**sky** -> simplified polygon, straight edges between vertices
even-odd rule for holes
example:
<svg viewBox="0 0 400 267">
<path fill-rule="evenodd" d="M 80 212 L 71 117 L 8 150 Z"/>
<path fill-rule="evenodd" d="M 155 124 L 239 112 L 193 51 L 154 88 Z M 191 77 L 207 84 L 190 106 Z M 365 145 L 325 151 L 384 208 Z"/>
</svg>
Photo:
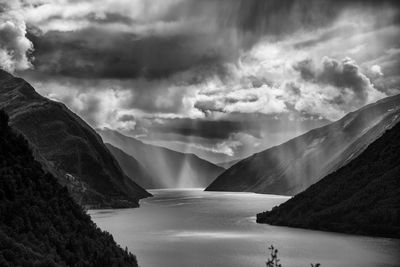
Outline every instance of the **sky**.
<svg viewBox="0 0 400 267">
<path fill-rule="evenodd" d="M 94 128 L 109 128 L 150 143 L 167 147 L 180 151 L 193 153 L 212 162 L 221 162 L 245 157 L 278 144 L 316 127 L 322 126 L 339 119 L 350 112 L 388 96 L 400 93 L 400 1 L 338 0 L 145 0 L 0 0 L 0 67 L 26 79 L 42 95 L 65 104 Z"/>
</svg>

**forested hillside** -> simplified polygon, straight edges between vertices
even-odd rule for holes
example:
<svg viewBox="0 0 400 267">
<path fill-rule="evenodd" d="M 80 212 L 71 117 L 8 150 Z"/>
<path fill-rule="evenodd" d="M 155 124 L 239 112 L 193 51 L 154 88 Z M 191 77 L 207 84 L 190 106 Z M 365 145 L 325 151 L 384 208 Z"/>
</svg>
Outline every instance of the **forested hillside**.
<svg viewBox="0 0 400 267">
<path fill-rule="evenodd" d="M 23 79 L 14 76 L 0 69 L 0 109 L 4 109 L 10 115 L 10 125 L 24 135 L 34 148 L 35 157 L 46 170 L 51 170 L 60 183 L 67 186 L 71 195 L 76 202 L 88 208 L 115 208 L 138 207 L 139 199 L 152 196 L 134 182 L 134 177 L 126 177 L 115 159 L 105 146 L 99 135 L 84 121 L 70 110 L 63 104 L 46 98 L 37 93 L 33 87 Z"/>
<path fill-rule="evenodd" d="M 111 235 L 100 230 L 78 204 L 75 203 L 69 195 L 67 189 L 58 184 L 56 178 L 42 170 L 41 164 L 35 161 L 28 143 L 25 138 L 13 132 L 8 125 L 8 115 L 0 109 L 0 266 L 137 266 L 136 257 L 122 249 L 116 244 Z"/>
<path fill-rule="evenodd" d="M 272 210 L 257 215 L 257 222 L 277 225 L 362 234 L 400 238 L 400 122 L 394 127 L 387 131 L 355 159 L 340 169 L 324 178 L 313 186 Z"/>
</svg>

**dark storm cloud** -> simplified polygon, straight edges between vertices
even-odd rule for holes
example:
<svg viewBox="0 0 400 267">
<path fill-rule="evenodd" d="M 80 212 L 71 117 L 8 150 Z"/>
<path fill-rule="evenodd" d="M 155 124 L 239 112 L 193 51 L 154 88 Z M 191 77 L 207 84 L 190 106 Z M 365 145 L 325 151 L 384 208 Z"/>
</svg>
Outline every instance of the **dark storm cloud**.
<svg viewBox="0 0 400 267">
<path fill-rule="evenodd" d="M 344 59 L 341 63 L 333 59 L 325 58 L 322 71 L 318 76 L 318 80 L 324 83 L 331 84 L 339 88 L 349 88 L 353 90 L 355 94 L 359 96 L 360 100 L 364 100 L 367 96 L 367 88 L 371 86 L 369 79 L 365 75 L 361 73 L 359 67 L 350 59 Z"/>
<path fill-rule="evenodd" d="M 329 25 L 348 6 L 361 5 L 361 1 L 335 1 L 319 0 L 305 1 L 295 0 L 279 1 L 275 0 L 229 1 L 189 1 L 176 5 L 171 5 L 160 17 L 138 21 L 122 13 L 106 12 L 101 16 L 91 13 L 80 19 L 88 22 L 89 26 L 81 29 L 60 32 L 53 30 L 33 38 L 35 50 L 35 65 L 39 71 L 51 74 L 58 74 L 76 77 L 129 78 L 141 77 L 154 78 L 166 77 L 177 72 L 199 66 L 210 65 L 220 65 L 226 62 L 233 62 L 238 57 L 240 49 L 251 46 L 261 38 L 266 36 L 278 38 L 301 29 L 315 29 Z M 142 27 L 158 23 L 165 26 L 145 30 L 145 36 L 124 30 L 119 32 L 117 27 L 111 31 L 97 24 L 121 24 L 133 28 L 138 25 Z M 332 37 L 339 30 L 335 29 L 322 35 L 318 39 L 300 42 L 296 46 L 309 46 Z M 375 5 L 375 1 L 363 1 L 362 6 Z M 177 30 L 164 28 L 170 24 L 177 24 Z M 46 20 L 61 19 L 60 15 L 53 15 Z M 382 1 L 392 5 L 396 1 Z M 197 19 L 197 23 L 193 23 L 192 18 Z"/>
<path fill-rule="evenodd" d="M 305 30 L 312 30 L 329 26 L 343 11 L 349 8 L 370 8 L 388 6 L 399 9 L 399 1 L 395 0 L 382 0 L 384 1 L 364 0 L 311 0 L 307 1 L 299 0 L 272 1 L 258 0 L 242 0 L 239 6 L 237 25 L 241 31 L 247 33 L 247 45 L 251 45 L 264 35 L 276 38 L 293 33 L 300 29 Z M 334 29 L 316 38 L 297 43 L 298 47 L 312 46 L 321 41 L 331 38 L 340 29 Z M 400 13 L 397 11 L 394 23 L 399 23 Z M 351 32 L 351 28 L 346 29 Z"/>
<path fill-rule="evenodd" d="M 133 34 L 127 33 L 114 34 L 94 28 L 71 32 L 48 32 L 33 39 L 35 50 L 35 66 L 40 72 L 76 77 L 127 78 L 143 77 L 152 78 L 159 78 L 200 65 L 215 64 L 233 56 L 229 47 L 221 47 L 209 40 L 208 36 L 194 36 L 179 35 L 166 38 L 154 36 L 139 38 Z"/>
<path fill-rule="evenodd" d="M 135 121 L 136 118 L 132 115 L 125 114 L 121 116 L 118 118 L 118 120 L 123 122 L 130 121 Z"/>
<path fill-rule="evenodd" d="M 309 128 L 313 128 L 329 122 L 328 120 L 321 119 L 314 119 L 308 115 L 307 120 L 296 120 L 295 117 L 305 117 L 301 113 L 294 116 L 283 114 L 276 116 L 261 114 L 245 114 L 235 113 L 228 119 L 212 120 L 202 119 L 190 119 L 186 118 L 166 119 L 159 120 L 148 125 L 138 120 L 137 122 L 136 135 L 144 132 L 179 135 L 187 137 L 198 137 L 213 140 L 225 140 L 234 134 L 243 133 L 253 136 L 255 138 L 261 138 L 267 128 L 269 134 L 278 134 L 281 132 L 292 132 L 302 127 Z"/>
<path fill-rule="evenodd" d="M 164 133 L 172 133 L 181 135 L 186 136 L 195 136 L 204 138 L 209 139 L 224 139 L 228 138 L 231 134 L 241 132 L 245 132 L 259 138 L 259 128 L 250 127 L 250 125 L 246 125 L 246 123 L 242 121 L 237 121 L 223 120 L 215 121 L 199 119 L 198 120 L 192 119 L 169 119 L 167 120 L 163 120 L 163 123 L 154 122 L 149 129 L 153 132 Z M 164 126 L 168 125 L 168 127 Z"/>
<path fill-rule="evenodd" d="M 98 86 L 100 90 L 104 90 L 104 84 L 95 80 L 104 79 L 114 80 L 119 85 L 121 79 L 129 81 L 121 87 L 106 86 L 118 90 L 131 90 L 132 96 L 123 108 L 140 110 L 146 113 L 156 113 L 183 114 L 190 117 L 188 110 L 192 108 L 202 111 L 207 115 L 211 112 L 251 112 L 278 113 L 286 111 L 285 94 L 265 95 L 274 92 L 274 77 L 265 77 L 264 73 L 250 73 L 257 62 L 244 74 L 238 72 L 233 75 L 245 75 L 244 79 L 251 82 L 249 89 L 262 88 L 255 93 L 242 91 L 233 92 L 232 84 L 228 84 L 231 77 L 227 69 L 246 60 L 243 54 L 250 53 L 246 48 L 257 47 L 259 38 L 267 38 L 267 42 L 290 39 L 293 33 L 299 32 L 314 33 L 290 42 L 291 49 L 310 49 L 317 44 L 333 39 L 337 36 L 351 36 L 358 29 L 353 25 L 334 24 L 336 20 L 346 9 L 353 8 L 360 11 L 377 6 L 376 1 L 338 1 L 316 0 L 305 1 L 295 0 L 279 1 L 237 0 L 205 1 L 187 0 L 186 1 L 146 2 L 137 2 L 144 5 L 143 9 L 138 5 L 139 13 L 128 12 L 132 4 L 123 1 L 107 8 L 90 1 L 83 3 L 91 5 L 87 12 L 75 10 L 70 1 L 64 8 L 70 12 L 61 12 L 56 7 L 53 15 L 44 18 L 36 24 L 44 29 L 42 34 L 32 26 L 29 38 L 33 41 L 35 49 L 35 73 L 46 76 L 64 76 L 68 79 L 78 78 L 84 80 L 90 79 L 93 83 L 91 88 Z M 349 62 L 345 64 L 332 60 L 330 69 L 328 64 L 316 69 L 311 61 L 299 62 L 295 67 L 304 81 L 312 81 L 341 88 L 350 88 L 364 103 L 366 96 L 365 89 L 370 85 L 357 66 Z M 201 89 L 209 85 L 226 88 L 219 94 L 213 96 L 212 90 Z M 212 95 L 191 100 L 193 104 L 188 108 L 187 98 L 188 93 L 192 94 Z M 379 7 L 391 6 L 398 14 L 397 1 L 382 1 Z M 56 31 L 60 21 L 69 27 L 72 22 L 71 30 Z M 190 85 L 198 86 L 197 93 L 183 88 Z M 174 76 L 183 72 L 191 72 L 191 74 L 180 78 Z M 261 51 L 259 56 L 268 55 L 269 49 Z M 265 85 L 271 89 L 263 92 Z M 214 81 L 206 76 L 217 77 Z M 372 21 L 383 21 L 373 17 Z M 383 24 L 388 26 L 388 21 L 384 20 Z M 290 98 L 301 97 L 292 94 Z M 81 85 L 77 90 L 85 90 Z M 269 58 L 261 63 L 268 62 Z M 158 7 L 151 11 L 154 6 Z"/>
<path fill-rule="evenodd" d="M 316 70 L 314 64 L 314 62 L 310 59 L 305 59 L 295 64 L 293 67 L 297 72 L 298 70 L 302 78 L 303 79 L 307 81 L 312 80 L 315 78 L 316 72 L 315 74 Z"/>
<path fill-rule="evenodd" d="M 254 0 L 254 1 L 240 1 L 238 26 L 243 30 L 259 36 L 264 34 L 279 35 L 291 33 L 299 28 L 310 27 L 317 28 L 315 27 L 324 26 L 332 21 L 340 12 L 342 8 L 332 8 L 332 1 L 303 1 L 297 0 L 275 1 Z"/>
</svg>

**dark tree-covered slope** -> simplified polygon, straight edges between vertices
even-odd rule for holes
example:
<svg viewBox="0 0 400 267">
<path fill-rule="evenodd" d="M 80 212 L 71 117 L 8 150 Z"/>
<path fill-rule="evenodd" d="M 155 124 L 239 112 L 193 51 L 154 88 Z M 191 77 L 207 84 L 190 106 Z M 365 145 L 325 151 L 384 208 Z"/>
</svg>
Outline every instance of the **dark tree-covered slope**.
<svg viewBox="0 0 400 267">
<path fill-rule="evenodd" d="M 371 143 L 400 120 L 400 95 L 396 95 L 381 100 L 356 111 L 348 114 L 341 119 L 331 124 L 310 131 L 285 143 L 253 155 L 237 163 L 217 177 L 206 190 L 211 191 L 241 191 L 285 195 L 294 195 L 304 190 L 330 173 L 343 166 L 357 156 Z"/>
<path fill-rule="evenodd" d="M 400 122 L 368 147 L 363 153 L 346 165 L 323 179 L 306 190 L 272 210 L 257 215 L 257 222 L 278 225 L 361 234 L 393 237 L 400 238 Z"/>
<path fill-rule="evenodd" d="M 44 172 L 40 163 L 35 160 L 27 142 L 23 136 L 13 132 L 7 123 L 8 117 L 5 112 L 0 110 L 0 266 L 116 266 L 137 266 L 135 256 L 121 249 L 115 242 L 110 234 L 101 231 L 90 219 L 68 194 L 66 187 L 62 187 L 52 175 Z"/>
<path fill-rule="evenodd" d="M 0 70 L 0 108 L 4 108 L 10 116 L 10 125 L 24 135 L 32 145 L 36 159 L 40 161 L 45 169 L 51 171 L 58 179 L 61 184 L 67 185 L 71 194 L 78 203 L 91 208 L 126 207 L 137 207 L 139 199 L 151 195 L 133 181 L 135 177 L 131 179 L 124 174 L 117 162 L 105 146 L 100 136 L 85 122 L 61 103 L 50 100 L 40 95 L 25 81 L 10 74 Z"/>
<path fill-rule="evenodd" d="M 224 169 L 198 157 L 193 154 L 187 154 L 178 152 L 162 147 L 146 144 L 134 138 L 123 135 L 116 131 L 108 129 L 97 129 L 98 132 L 106 143 L 110 143 L 135 159 L 144 167 L 146 171 L 153 179 L 151 183 L 153 188 L 197 187 L 207 187 Z"/>
</svg>

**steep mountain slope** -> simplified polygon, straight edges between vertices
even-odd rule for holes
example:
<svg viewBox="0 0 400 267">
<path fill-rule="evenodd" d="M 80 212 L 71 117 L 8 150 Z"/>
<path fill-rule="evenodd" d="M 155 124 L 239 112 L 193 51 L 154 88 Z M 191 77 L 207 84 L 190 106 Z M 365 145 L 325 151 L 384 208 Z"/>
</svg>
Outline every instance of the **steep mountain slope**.
<svg viewBox="0 0 400 267">
<path fill-rule="evenodd" d="M 268 212 L 257 214 L 257 222 L 297 227 L 353 233 L 394 237 L 400 237 L 400 122 L 396 126 L 386 132 L 374 142 L 361 154 L 349 163 L 291 199 Z"/>
<path fill-rule="evenodd" d="M 235 160 L 234 160 L 223 162 L 216 163 L 216 165 L 221 167 L 225 169 L 228 169 L 240 161 L 241 161 L 241 159 L 237 159 Z"/>
<path fill-rule="evenodd" d="M 110 144 L 106 143 L 106 146 L 116 159 L 127 176 L 131 177 L 135 177 L 135 182 L 137 182 L 141 187 L 146 188 L 157 188 L 157 179 L 151 176 L 140 162 L 139 162 L 134 158 L 123 151 L 115 147 Z"/>
<path fill-rule="evenodd" d="M 8 125 L 8 116 L 0 109 L 0 266 L 138 266 L 134 256 L 120 248 L 109 234 L 101 231 L 72 199 L 65 187 L 63 188 L 52 175 L 43 171 L 40 164 L 34 158 L 27 141 L 20 135 L 15 134 Z"/>
<path fill-rule="evenodd" d="M 341 167 L 361 153 L 368 145 L 379 137 L 386 129 L 390 128 L 400 120 L 400 94 L 382 100 L 347 115 L 338 121 L 326 126 L 312 130 L 281 145 L 265 150 L 239 162 L 220 175 L 206 190 L 211 191 L 241 191 L 287 195 L 293 195 L 302 191 L 328 174 Z"/>
<path fill-rule="evenodd" d="M 224 169 L 202 159 L 193 154 L 185 154 L 161 147 L 146 144 L 134 138 L 125 136 L 115 131 L 107 129 L 97 130 L 105 142 L 109 143 L 125 152 L 140 162 L 150 176 L 154 177 L 152 188 L 194 187 L 205 187 L 219 175 Z"/>
<path fill-rule="evenodd" d="M 72 195 L 77 202 L 88 207 L 137 207 L 139 199 L 151 195 L 124 175 L 118 164 L 94 130 L 64 105 L 41 96 L 25 81 L 0 70 L 0 107 L 6 110 L 10 116 L 11 126 L 23 134 L 34 147 L 35 154 L 45 168 L 49 170 L 59 178 L 60 183 L 67 185 Z"/>
</svg>

